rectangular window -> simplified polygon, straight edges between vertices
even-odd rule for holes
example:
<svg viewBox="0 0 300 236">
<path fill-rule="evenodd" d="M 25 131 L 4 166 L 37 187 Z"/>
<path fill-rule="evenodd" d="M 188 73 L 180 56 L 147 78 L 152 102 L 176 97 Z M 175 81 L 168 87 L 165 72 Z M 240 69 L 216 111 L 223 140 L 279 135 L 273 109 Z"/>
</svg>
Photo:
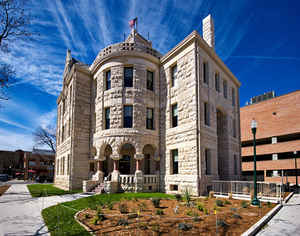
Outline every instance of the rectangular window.
<svg viewBox="0 0 300 236">
<path fill-rule="evenodd" d="M 95 170 L 95 165 L 92 161 L 90 164 L 89 170 L 90 172 L 94 172 Z"/>
<path fill-rule="evenodd" d="M 232 88 L 232 106 L 235 106 L 235 90 L 236 89 Z"/>
<path fill-rule="evenodd" d="M 124 113 L 123 111 L 124 116 L 123 125 L 124 123 L 124 128 L 132 128 L 133 120 L 133 106 L 131 105 L 128 105 L 124 106 Z"/>
<path fill-rule="evenodd" d="M 233 136 L 235 139 L 237 134 L 236 131 L 236 120 L 234 119 L 232 120 L 232 124 L 233 128 L 232 126 L 233 130 Z"/>
<path fill-rule="evenodd" d="M 210 115 L 209 104 L 205 102 L 204 105 L 204 121 L 205 125 L 210 126 Z"/>
<path fill-rule="evenodd" d="M 173 149 L 175 150 L 171 150 L 172 167 L 173 169 L 172 168 L 172 173 L 170 174 L 178 174 L 178 149 Z"/>
<path fill-rule="evenodd" d="M 215 88 L 217 92 L 220 92 L 220 74 L 219 73 L 215 73 Z"/>
<path fill-rule="evenodd" d="M 208 86 L 209 84 L 209 66 L 208 62 L 204 62 L 203 65 L 203 82 L 207 84 Z"/>
<path fill-rule="evenodd" d="M 106 88 L 105 86 L 106 90 L 112 89 L 111 88 L 111 72 L 109 69 L 108 71 L 106 71 L 105 76 Z"/>
<path fill-rule="evenodd" d="M 148 129 L 152 129 L 153 131 L 154 127 L 154 109 L 152 108 L 147 108 L 146 121 L 146 128 Z"/>
<path fill-rule="evenodd" d="M 177 127 L 178 125 L 178 115 L 177 104 L 173 104 L 175 105 L 172 105 L 172 127 Z"/>
<path fill-rule="evenodd" d="M 110 129 L 110 108 L 105 108 L 105 129 Z"/>
<path fill-rule="evenodd" d="M 148 71 L 147 69 L 147 89 L 153 91 L 154 89 L 154 73 L 152 71 Z"/>
<path fill-rule="evenodd" d="M 225 79 L 223 82 L 223 90 L 224 98 L 227 98 L 227 82 Z"/>
<path fill-rule="evenodd" d="M 176 84 L 177 76 L 177 64 L 175 65 L 171 68 L 171 78 L 172 86 L 173 88 Z"/>
<path fill-rule="evenodd" d="M 234 175 L 237 175 L 238 173 L 238 166 L 237 159 L 237 155 L 234 155 Z"/>
<path fill-rule="evenodd" d="M 125 67 L 124 70 L 124 87 L 133 87 L 133 67 Z"/>
<path fill-rule="evenodd" d="M 206 175 L 211 175 L 211 162 L 210 151 L 209 149 L 205 149 L 205 155 L 206 171 Z"/>
</svg>

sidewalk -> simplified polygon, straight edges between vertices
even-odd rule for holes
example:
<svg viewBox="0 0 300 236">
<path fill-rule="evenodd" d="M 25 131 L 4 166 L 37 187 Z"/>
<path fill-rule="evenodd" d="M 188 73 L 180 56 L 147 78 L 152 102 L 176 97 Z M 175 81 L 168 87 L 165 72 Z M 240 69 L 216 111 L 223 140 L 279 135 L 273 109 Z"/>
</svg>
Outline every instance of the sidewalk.
<svg viewBox="0 0 300 236">
<path fill-rule="evenodd" d="M 39 235 L 50 235 L 47 228 L 44 223 L 41 213 L 42 209 L 49 207 L 58 203 L 75 200 L 80 198 L 90 196 L 85 194 L 74 194 L 58 196 L 54 196 L 42 198 L 32 198 L 25 183 L 20 181 L 12 181 L 7 183 L 12 185 L 5 194 L 0 197 L 0 207 L 1 211 L 0 218 L 0 236 L 7 236 L 12 235 L 16 236 Z"/>
<path fill-rule="evenodd" d="M 293 236 L 300 235 L 300 194 L 294 194 L 292 198 L 287 202 L 289 203 L 284 204 L 282 208 L 271 220 L 257 235 L 262 236 Z"/>
</svg>

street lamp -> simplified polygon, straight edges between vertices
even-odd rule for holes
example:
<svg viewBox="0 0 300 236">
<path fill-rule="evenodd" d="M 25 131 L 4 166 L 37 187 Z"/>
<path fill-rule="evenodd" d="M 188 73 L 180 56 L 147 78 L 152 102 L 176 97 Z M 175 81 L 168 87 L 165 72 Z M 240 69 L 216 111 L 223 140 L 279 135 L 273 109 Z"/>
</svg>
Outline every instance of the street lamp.
<svg viewBox="0 0 300 236">
<path fill-rule="evenodd" d="M 254 162 L 254 196 L 252 201 L 251 204 L 255 206 L 259 206 L 260 203 L 258 199 L 257 198 L 257 183 L 256 166 L 256 136 L 255 138 L 257 126 L 257 122 L 253 119 L 251 122 L 251 128 L 253 135 L 253 146 Z"/>
</svg>

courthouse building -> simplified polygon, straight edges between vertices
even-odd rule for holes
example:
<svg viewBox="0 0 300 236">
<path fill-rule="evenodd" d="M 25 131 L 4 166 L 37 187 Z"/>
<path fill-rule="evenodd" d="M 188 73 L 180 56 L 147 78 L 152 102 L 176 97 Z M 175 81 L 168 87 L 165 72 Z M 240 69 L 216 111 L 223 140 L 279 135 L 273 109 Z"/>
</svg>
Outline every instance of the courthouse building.
<svg viewBox="0 0 300 236">
<path fill-rule="evenodd" d="M 203 20 L 203 38 L 195 30 L 164 55 L 153 48 L 151 41 L 147 40 L 133 28 L 125 41 L 108 46 L 101 50 L 92 64 L 87 65 L 72 58 L 70 50 L 67 54 L 63 79 L 63 89 L 57 101 L 58 110 L 57 129 L 57 145 L 55 185 L 65 189 L 74 189 L 83 187 L 88 192 L 98 185 L 108 186 L 111 191 L 161 191 L 171 193 L 183 192 L 187 189 L 194 195 L 206 194 L 211 188 L 211 181 L 222 179 L 227 180 L 240 178 L 241 170 L 240 158 L 239 91 L 240 83 L 217 55 L 214 48 L 214 25 L 210 15 Z"/>
<path fill-rule="evenodd" d="M 250 123 L 253 118 L 257 121 L 256 143 L 257 161 L 257 171 L 259 180 L 269 182 L 288 182 L 292 184 L 296 184 L 296 176 L 300 175 L 300 171 L 296 172 L 300 165 L 300 112 L 300 90 L 265 100 L 266 95 L 258 96 L 252 99 L 252 104 L 241 108 L 241 130 L 242 152 L 242 169 L 244 178 L 253 179 L 253 136 L 251 132 Z M 300 178 L 298 177 L 298 185 L 300 182 Z"/>
</svg>

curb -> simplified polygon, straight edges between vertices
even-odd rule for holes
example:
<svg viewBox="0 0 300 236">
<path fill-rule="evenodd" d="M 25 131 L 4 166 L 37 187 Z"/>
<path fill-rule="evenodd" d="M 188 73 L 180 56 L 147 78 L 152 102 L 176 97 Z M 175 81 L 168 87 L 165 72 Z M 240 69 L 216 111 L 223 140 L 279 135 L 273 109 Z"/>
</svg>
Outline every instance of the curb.
<svg viewBox="0 0 300 236">
<path fill-rule="evenodd" d="M 251 236 L 256 234 L 264 225 L 268 223 L 271 219 L 271 218 L 284 206 L 279 204 L 268 213 L 255 224 L 245 232 L 242 234 L 240 235 L 243 236 Z M 287 203 L 293 195 L 295 193 L 291 192 L 286 198 L 284 201 L 284 203 Z"/>
<path fill-rule="evenodd" d="M 93 229 L 91 229 L 86 225 L 85 225 L 78 220 L 77 219 L 78 214 L 79 214 L 87 209 L 83 209 L 83 210 L 77 212 L 74 216 L 75 221 L 79 224 L 89 233 L 94 236 L 95 236 L 97 235 L 93 233 L 92 230 Z"/>
</svg>

